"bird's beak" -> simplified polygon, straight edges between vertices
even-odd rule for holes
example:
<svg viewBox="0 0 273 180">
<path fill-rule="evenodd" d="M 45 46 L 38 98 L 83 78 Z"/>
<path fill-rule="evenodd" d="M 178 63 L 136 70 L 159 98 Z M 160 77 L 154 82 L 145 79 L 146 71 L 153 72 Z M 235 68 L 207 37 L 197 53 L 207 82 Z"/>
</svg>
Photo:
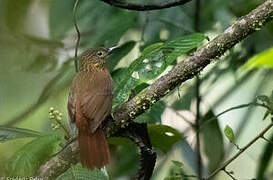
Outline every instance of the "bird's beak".
<svg viewBox="0 0 273 180">
<path fill-rule="evenodd" d="M 108 48 L 108 54 L 111 54 L 115 49 L 120 48 L 116 46 L 114 47 Z"/>
</svg>

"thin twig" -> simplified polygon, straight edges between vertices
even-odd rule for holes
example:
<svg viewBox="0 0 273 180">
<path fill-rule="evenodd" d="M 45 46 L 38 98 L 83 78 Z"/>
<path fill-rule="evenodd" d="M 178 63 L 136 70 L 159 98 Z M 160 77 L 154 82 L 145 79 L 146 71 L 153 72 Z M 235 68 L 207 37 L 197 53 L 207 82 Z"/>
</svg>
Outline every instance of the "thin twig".
<svg viewBox="0 0 273 180">
<path fill-rule="evenodd" d="M 206 178 L 203 180 L 208 180 L 215 176 L 217 174 L 222 170 L 223 170 L 232 162 L 236 159 L 247 149 L 259 139 L 263 137 L 266 132 L 273 126 L 273 122 L 271 122 L 267 127 L 252 140 L 245 146 L 243 148 L 242 147 L 238 153 L 237 153 L 231 158 L 227 161 L 221 166 L 218 168 Z"/>
<path fill-rule="evenodd" d="M 58 125 L 62 128 L 65 133 L 65 136 L 67 137 L 71 136 L 69 134 L 69 130 L 65 127 L 61 121 L 56 118 L 54 120 L 56 121 Z"/>
<path fill-rule="evenodd" d="M 173 2 L 167 2 L 159 4 L 136 4 L 122 1 L 118 0 L 101 0 L 101 1 L 106 3 L 112 6 L 124 9 L 138 11 L 146 11 L 157 10 L 164 9 L 177 6 L 187 4 L 185 3 L 192 1 L 190 0 L 177 0 Z"/>
<path fill-rule="evenodd" d="M 73 20 L 76 32 L 77 32 L 77 39 L 75 49 L 74 63 L 76 72 L 78 72 L 78 66 L 77 57 L 78 49 L 80 41 L 80 33 L 77 23 L 77 16 L 76 18 L 77 9 L 79 1 L 80 0 L 76 0 L 74 5 L 73 12 Z"/>
<path fill-rule="evenodd" d="M 270 108 L 264 104 L 254 102 L 250 102 L 252 103 L 243 104 L 229 108 L 230 109 L 227 109 L 224 111 L 218 114 L 214 117 L 207 120 L 201 124 L 201 130 L 202 128 L 202 127 L 210 123 L 215 120 L 217 120 L 217 118 L 228 112 L 232 111 L 233 110 L 244 108 L 251 106 L 258 106 L 263 107 L 267 109 Z"/>
<path fill-rule="evenodd" d="M 236 149 L 240 151 L 241 149 L 238 144 L 234 143 L 232 143 L 236 148 Z"/>
<path fill-rule="evenodd" d="M 251 102 L 251 103 L 239 105 L 237 106 L 235 106 L 224 111 L 218 114 L 216 117 L 218 117 L 230 111 L 237 109 L 244 108 L 250 106 L 259 106 L 264 107 L 268 109 L 268 108 L 269 107 L 264 104 L 253 102 Z"/>
</svg>

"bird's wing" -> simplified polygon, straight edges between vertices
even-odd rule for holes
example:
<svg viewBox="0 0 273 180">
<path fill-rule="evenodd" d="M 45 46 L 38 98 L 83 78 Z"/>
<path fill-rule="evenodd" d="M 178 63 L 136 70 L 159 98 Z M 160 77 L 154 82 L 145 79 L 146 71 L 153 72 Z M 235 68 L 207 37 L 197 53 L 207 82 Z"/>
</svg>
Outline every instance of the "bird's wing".
<svg viewBox="0 0 273 180">
<path fill-rule="evenodd" d="M 100 72 L 97 72 L 92 81 L 89 81 L 90 85 L 88 89 L 88 91 L 83 91 L 81 95 L 80 96 L 80 108 L 81 112 L 83 115 L 88 121 L 89 126 L 92 133 L 96 130 L 104 119 L 111 113 L 112 105 L 113 91 L 112 80 L 110 75 L 108 71 L 104 71 Z"/>
</svg>

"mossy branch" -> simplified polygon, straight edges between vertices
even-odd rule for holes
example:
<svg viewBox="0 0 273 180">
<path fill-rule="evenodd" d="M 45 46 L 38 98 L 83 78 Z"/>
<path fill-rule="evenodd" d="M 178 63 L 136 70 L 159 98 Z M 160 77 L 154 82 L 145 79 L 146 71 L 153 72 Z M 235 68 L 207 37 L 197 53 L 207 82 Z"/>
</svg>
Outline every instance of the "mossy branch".
<svg viewBox="0 0 273 180">
<path fill-rule="evenodd" d="M 170 71 L 165 75 L 160 78 L 129 101 L 122 104 L 113 111 L 113 118 L 109 119 L 103 124 L 108 136 L 115 134 L 122 128 L 127 126 L 132 120 L 143 113 L 155 103 L 162 98 L 172 90 L 186 81 L 192 78 L 205 68 L 208 64 L 212 63 L 212 59 L 217 59 L 236 44 L 254 32 L 257 31 L 268 22 L 273 19 L 273 0 L 267 0 L 261 5 L 245 16 L 244 16 L 239 19 L 222 33 L 199 49 L 191 56 L 178 64 Z M 77 153 L 76 143 L 72 143 L 67 149 L 63 151 L 57 156 L 48 161 L 46 164 L 41 167 L 39 174 L 40 177 L 48 177 L 53 179 L 61 174 L 70 167 L 70 163 L 74 163 L 77 162 L 76 156 L 73 155 Z"/>
</svg>

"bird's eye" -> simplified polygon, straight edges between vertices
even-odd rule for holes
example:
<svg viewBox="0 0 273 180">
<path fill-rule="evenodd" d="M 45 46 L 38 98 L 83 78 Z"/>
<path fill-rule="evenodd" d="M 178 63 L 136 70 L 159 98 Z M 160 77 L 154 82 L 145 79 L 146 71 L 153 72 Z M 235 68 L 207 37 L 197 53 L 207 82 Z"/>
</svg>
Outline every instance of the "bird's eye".
<svg viewBox="0 0 273 180">
<path fill-rule="evenodd" d="M 103 56 L 103 52 L 102 51 L 98 51 L 97 54 L 97 56 L 102 57 Z"/>
</svg>

